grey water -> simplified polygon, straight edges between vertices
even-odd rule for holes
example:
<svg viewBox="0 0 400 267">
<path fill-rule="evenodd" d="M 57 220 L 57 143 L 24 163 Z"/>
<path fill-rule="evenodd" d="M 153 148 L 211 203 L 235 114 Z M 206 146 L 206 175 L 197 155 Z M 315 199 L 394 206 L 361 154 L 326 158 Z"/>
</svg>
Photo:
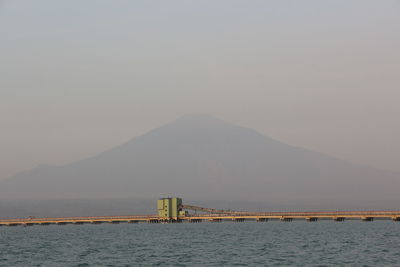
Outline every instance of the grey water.
<svg viewBox="0 0 400 267">
<path fill-rule="evenodd" d="M 384 221 L 365 222 L 357 221 L 334 222 L 330 221 L 308 222 L 303 221 L 285 222 L 272 221 L 268 222 L 249 222 L 239 223 L 229 222 L 215 223 L 147 224 L 143 223 L 137 224 L 66 225 L 62 226 L 0 227 L 0 266 L 400 266 L 400 222 Z"/>
</svg>

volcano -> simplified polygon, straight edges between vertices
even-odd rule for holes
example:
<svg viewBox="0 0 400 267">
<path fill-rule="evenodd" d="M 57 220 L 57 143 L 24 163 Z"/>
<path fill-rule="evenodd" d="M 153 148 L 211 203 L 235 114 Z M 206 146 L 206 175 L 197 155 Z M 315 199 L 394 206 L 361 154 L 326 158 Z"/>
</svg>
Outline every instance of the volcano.
<svg viewBox="0 0 400 267">
<path fill-rule="evenodd" d="M 399 203 L 400 175 L 396 173 L 353 164 L 330 156 L 286 144 L 265 136 L 254 130 L 231 124 L 210 116 L 197 114 L 184 116 L 172 122 L 100 154 L 62 166 L 40 166 L 0 182 L 0 198 L 90 198 L 117 197 L 158 197 L 170 195 L 180 196 L 187 199 L 244 199 L 252 201 L 266 201 L 281 199 L 296 201 L 310 200 L 318 202 L 340 201 L 348 203 L 369 202 L 382 207 L 394 207 Z"/>
</svg>

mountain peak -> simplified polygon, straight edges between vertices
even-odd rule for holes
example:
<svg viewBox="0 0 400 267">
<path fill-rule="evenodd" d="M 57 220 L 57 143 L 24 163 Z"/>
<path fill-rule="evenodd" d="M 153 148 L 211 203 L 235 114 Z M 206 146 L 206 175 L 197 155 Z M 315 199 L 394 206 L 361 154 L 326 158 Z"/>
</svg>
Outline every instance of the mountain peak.
<svg viewBox="0 0 400 267">
<path fill-rule="evenodd" d="M 180 123 L 199 124 L 227 124 L 226 122 L 218 118 L 208 114 L 200 113 L 191 113 L 182 116 L 174 121 L 173 123 Z"/>
<path fill-rule="evenodd" d="M 236 125 L 231 124 L 211 115 L 200 113 L 193 113 L 187 114 L 182 116 L 171 122 L 159 128 L 156 128 L 148 133 L 155 134 L 164 134 L 169 133 L 177 136 L 181 136 L 181 134 L 195 133 L 197 131 L 214 131 L 218 129 L 229 129 Z"/>
</svg>

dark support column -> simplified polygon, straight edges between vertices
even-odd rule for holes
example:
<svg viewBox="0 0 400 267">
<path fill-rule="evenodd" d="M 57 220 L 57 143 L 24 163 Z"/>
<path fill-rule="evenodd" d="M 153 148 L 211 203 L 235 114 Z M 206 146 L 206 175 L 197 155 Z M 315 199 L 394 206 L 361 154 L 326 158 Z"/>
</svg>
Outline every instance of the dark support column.
<svg viewBox="0 0 400 267">
<path fill-rule="evenodd" d="M 375 219 L 372 217 L 363 217 L 362 220 L 367 222 L 372 221 Z"/>
<path fill-rule="evenodd" d="M 342 222 L 346 219 L 343 217 L 334 217 L 333 220 L 338 222 Z"/>
</svg>

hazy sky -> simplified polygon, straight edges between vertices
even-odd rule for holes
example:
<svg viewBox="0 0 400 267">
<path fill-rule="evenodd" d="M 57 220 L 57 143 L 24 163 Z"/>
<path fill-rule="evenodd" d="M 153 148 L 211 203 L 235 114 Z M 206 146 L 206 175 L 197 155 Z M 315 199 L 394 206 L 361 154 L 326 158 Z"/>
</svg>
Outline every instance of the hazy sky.
<svg viewBox="0 0 400 267">
<path fill-rule="evenodd" d="M 10 1 L 0 1 L 0 179 L 40 164 L 62 164 L 92 155 L 114 146 L 187 113 L 200 112 L 214 115 L 227 121 L 254 128 L 267 135 L 287 143 L 326 153 L 354 162 L 400 171 L 400 1 L 392 0 L 284 0 L 268 1 L 262 0 L 132 1 L 53 1 Z"/>
</svg>

